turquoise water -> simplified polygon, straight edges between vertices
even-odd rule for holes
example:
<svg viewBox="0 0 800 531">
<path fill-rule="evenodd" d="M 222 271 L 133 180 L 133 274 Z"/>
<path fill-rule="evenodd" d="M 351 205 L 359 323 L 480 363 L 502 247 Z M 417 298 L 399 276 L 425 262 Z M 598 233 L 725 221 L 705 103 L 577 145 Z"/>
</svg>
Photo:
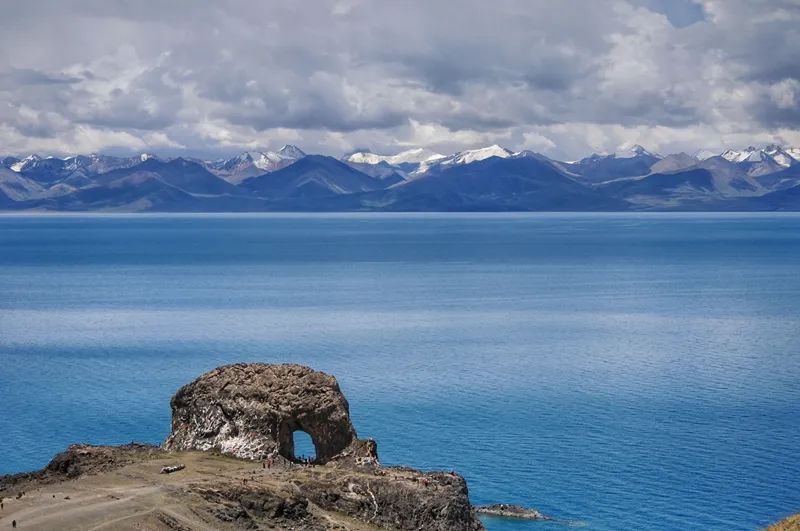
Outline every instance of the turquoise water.
<svg viewBox="0 0 800 531">
<path fill-rule="evenodd" d="M 594 530 L 645 529 L 753 530 L 800 507 L 800 215 L 623 214 L 491 215 L 376 215 L 192 216 L 0 216 L 0 474 L 37 468 L 71 442 L 115 443 L 163 440 L 169 429 L 169 397 L 179 386 L 216 365 L 237 361 L 300 362 L 335 374 L 348 397 L 358 434 L 377 438 L 384 462 L 463 472 L 476 503 L 507 502 L 531 505 L 562 520 L 558 525 L 486 521 L 492 531 L 518 531 L 578 524 Z"/>
</svg>

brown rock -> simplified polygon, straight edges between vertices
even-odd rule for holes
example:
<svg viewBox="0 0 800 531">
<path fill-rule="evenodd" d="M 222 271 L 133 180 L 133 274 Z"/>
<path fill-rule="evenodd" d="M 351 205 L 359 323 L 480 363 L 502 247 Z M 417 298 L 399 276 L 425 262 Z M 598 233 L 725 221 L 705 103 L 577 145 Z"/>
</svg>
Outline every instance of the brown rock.
<svg viewBox="0 0 800 531">
<path fill-rule="evenodd" d="M 168 450 L 218 450 L 223 453 L 249 459 L 262 459 L 272 455 L 279 455 L 294 461 L 293 433 L 298 430 L 308 433 L 315 444 L 317 463 L 325 463 L 358 441 L 349 414 L 348 404 L 334 377 L 299 365 L 275 365 L 254 363 L 223 366 L 207 373 L 180 389 L 172 399 L 172 432 L 163 445 Z"/>
</svg>

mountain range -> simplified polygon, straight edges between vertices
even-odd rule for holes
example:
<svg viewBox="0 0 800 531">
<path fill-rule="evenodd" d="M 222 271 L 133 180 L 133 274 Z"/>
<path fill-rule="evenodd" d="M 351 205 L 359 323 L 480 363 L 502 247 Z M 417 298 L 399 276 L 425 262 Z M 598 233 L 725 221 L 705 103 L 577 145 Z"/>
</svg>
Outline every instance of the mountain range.
<svg viewBox="0 0 800 531">
<path fill-rule="evenodd" d="M 496 145 L 444 155 L 422 147 L 388 155 L 359 151 L 340 158 L 306 153 L 290 144 L 277 151 L 249 151 L 231 158 L 210 161 L 190 158 L 163 158 L 149 153 L 125 158 L 96 154 L 60 158 L 31 155 L 21 158 L 8 156 L 0 159 L 0 211 L 84 211 L 127 212 L 150 211 L 200 212 L 319 211 L 614 211 L 637 210 L 676 211 L 800 211 L 800 148 L 784 148 L 775 145 L 716 153 L 659 155 L 639 146 L 615 154 L 595 154 L 577 161 L 559 161 L 531 151 L 514 152 Z"/>
</svg>

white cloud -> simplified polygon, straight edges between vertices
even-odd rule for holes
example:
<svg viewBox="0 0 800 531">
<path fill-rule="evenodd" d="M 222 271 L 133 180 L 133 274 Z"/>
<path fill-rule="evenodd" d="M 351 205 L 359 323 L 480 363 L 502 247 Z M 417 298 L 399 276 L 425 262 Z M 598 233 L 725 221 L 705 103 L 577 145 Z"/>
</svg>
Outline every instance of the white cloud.
<svg viewBox="0 0 800 531">
<path fill-rule="evenodd" d="M 7 7 L 0 39 L 0 102 L 0 152 L 166 149 L 202 154 L 296 143 L 311 151 L 336 154 L 359 147 L 384 150 L 420 145 L 451 151 L 494 142 L 572 158 L 637 142 L 660 151 L 720 148 L 730 142 L 789 141 L 800 124 L 800 13 L 793 0 L 711 0 L 702 2 L 705 18 L 675 25 L 693 11 L 692 1 L 632 0 L 495 0 L 464 0 L 456 10 L 449 0 L 410 2 L 339 0 L 198 3 L 190 1 L 124 3 L 120 0 L 32 0 Z"/>
</svg>

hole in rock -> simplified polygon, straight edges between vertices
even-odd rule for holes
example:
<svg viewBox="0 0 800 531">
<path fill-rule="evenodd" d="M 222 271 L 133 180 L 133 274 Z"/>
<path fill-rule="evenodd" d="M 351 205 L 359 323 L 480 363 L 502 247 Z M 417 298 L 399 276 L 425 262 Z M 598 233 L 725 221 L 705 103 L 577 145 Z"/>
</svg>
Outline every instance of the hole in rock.
<svg viewBox="0 0 800 531">
<path fill-rule="evenodd" d="M 297 461 L 304 461 L 312 463 L 316 461 L 316 450 L 313 440 L 309 434 L 301 430 L 293 431 L 293 438 L 294 456 Z"/>
</svg>

